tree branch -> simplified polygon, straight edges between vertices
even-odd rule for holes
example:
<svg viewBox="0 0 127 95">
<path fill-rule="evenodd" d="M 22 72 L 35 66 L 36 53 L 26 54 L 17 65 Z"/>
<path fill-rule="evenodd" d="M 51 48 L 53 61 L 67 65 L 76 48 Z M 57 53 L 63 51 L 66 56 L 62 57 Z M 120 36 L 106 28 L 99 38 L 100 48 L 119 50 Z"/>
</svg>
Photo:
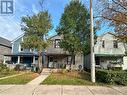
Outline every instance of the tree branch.
<svg viewBox="0 0 127 95">
<path fill-rule="evenodd" d="M 126 10 L 127 10 L 127 7 L 123 6 L 122 4 L 115 1 L 116 0 L 111 0 L 116 4 L 117 4 Z"/>
</svg>

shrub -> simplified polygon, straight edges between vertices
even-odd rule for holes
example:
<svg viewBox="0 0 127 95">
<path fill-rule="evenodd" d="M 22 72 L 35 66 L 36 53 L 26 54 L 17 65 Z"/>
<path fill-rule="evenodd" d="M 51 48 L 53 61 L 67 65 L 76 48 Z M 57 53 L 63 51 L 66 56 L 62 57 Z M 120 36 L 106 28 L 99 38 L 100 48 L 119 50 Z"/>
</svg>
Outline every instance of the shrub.
<svg viewBox="0 0 127 95">
<path fill-rule="evenodd" d="M 122 67 L 108 67 L 109 70 L 116 70 L 114 71 L 122 70 Z"/>
<path fill-rule="evenodd" d="M 0 72 L 4 72 L 9 71 L 9 68 L 4 64 L 0 64 Z"/>
<path fill-rule="evenodd" d="M 22 71 L 26 69 L 24 65 L 22 64 L 17 64 L 14 69 L 16 71 Z"/>
<path fill-rule="evenodd" d="M 61 69 L 65 69 L 66 67 L 66 65 L 65 64 L 61 64 L 60 67 Z"/>
<path fill-rule="evenodd" d="M 127 85 L 127 72 L 125 71 L 119 71 L 105 70 L 96 70 L 96 77 L 97 81 L 98 81 L 111 84 L 116 84 L 123 85 Z"/>
</svg>

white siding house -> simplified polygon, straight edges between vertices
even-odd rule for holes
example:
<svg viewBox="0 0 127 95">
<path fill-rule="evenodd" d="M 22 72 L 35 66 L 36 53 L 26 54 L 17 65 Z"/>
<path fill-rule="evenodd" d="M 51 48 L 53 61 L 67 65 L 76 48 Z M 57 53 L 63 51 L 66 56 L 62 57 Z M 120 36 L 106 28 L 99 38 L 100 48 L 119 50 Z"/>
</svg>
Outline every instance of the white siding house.
<svg viewBox="0 0 127 95">
<path fill-rule="evenodd" d="M 111 65 L 115 67 L 122 67 L 123 70 L 127 70 L 127 57 L 125 55 L 125 48 L 123 43 L 118 41 L 115 35 L 116 34 L 110 33 L 112 32 L 108 32 L 104 34 L 98 37 L 97 36 L 97 40 L 94 47 L 95 57 L 96 66 L 99 67 L 106 69 L 109 67 L 107 66 L 111 66 Z M 85 68 L 90 68 L 90 57 L 89 55 L 85 57 Z M 111 64 L 113 63 L 120 63 L 118 64 Z"/>
</svg>

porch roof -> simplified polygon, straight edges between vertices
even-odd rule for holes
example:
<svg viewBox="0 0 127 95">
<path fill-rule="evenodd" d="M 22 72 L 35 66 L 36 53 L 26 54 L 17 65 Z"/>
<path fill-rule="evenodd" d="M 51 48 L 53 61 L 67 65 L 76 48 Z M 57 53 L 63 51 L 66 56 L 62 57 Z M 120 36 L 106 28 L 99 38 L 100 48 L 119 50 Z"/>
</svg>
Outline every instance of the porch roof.
<svg viewBox="0 0 127 95">
<path fill-rule="evenodd" d="M 69 56 L 69 54 L 68 54 L 64 53 L 66 54 L 62 53 L 64 54 L 56 53 L 47 53 L 44 55 L 49 56 Z"/>
<path fill-rule="evenodd" d="M 10 54 L 6 54 L 3 56 L 30 56 L 28 57 L 34 56 L 38 56 L 38 54 L 32 53 L 27 53 L 19 52 L 21 53 Z"/>
<path fill-rule="evenodd" d="M 96 57 L 123 57 L 125 55 L 123 54 L 95 54 Z"/>
</svg>

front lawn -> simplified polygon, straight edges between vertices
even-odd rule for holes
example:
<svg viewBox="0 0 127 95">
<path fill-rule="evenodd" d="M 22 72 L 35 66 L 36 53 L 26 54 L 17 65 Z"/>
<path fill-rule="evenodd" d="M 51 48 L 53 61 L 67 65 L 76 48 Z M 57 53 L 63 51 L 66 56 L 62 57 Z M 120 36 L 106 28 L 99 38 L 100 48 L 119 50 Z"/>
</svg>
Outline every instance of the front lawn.
<svg viewBox="0 0 127 95">
<path fill-rule="evenodd" d="M 25 73 L 25 74 L 13 77 L 5 79 L 1 79 L 0 82 L 0 84 L 25 84 L 29 82 L 38 76 L 38 74 L 36 73 Z"/>
<path fill-rule="evenodd" d="M 0 63 L 0 78 L 13 75 L 17 74 L 21 73 L 19 72 L 14 70 L 10 70 L 7 66 L 7 65 Z"/>
<path fill-rule="evenodd" d="M 62 72 L 52 73 L 47 79 L 42 82 L 42 84 L 53 85 L 104 85 L 100 83 L 96 83 L 96 84 L 91 82 L 90 79 L 90 74 L 86 72 L 81 73 L 76 71 L 71 71 L 73 72 Z"/>
<path fill-rule="evenodd" d="M 8 70 L 10 71 L 6 71 L 2 72 L 4 71 L 0 72 L 0 78 L 13 75 L 17 74 L 21 73 L 20 72 L 12 70 Z"/>
</svg>

